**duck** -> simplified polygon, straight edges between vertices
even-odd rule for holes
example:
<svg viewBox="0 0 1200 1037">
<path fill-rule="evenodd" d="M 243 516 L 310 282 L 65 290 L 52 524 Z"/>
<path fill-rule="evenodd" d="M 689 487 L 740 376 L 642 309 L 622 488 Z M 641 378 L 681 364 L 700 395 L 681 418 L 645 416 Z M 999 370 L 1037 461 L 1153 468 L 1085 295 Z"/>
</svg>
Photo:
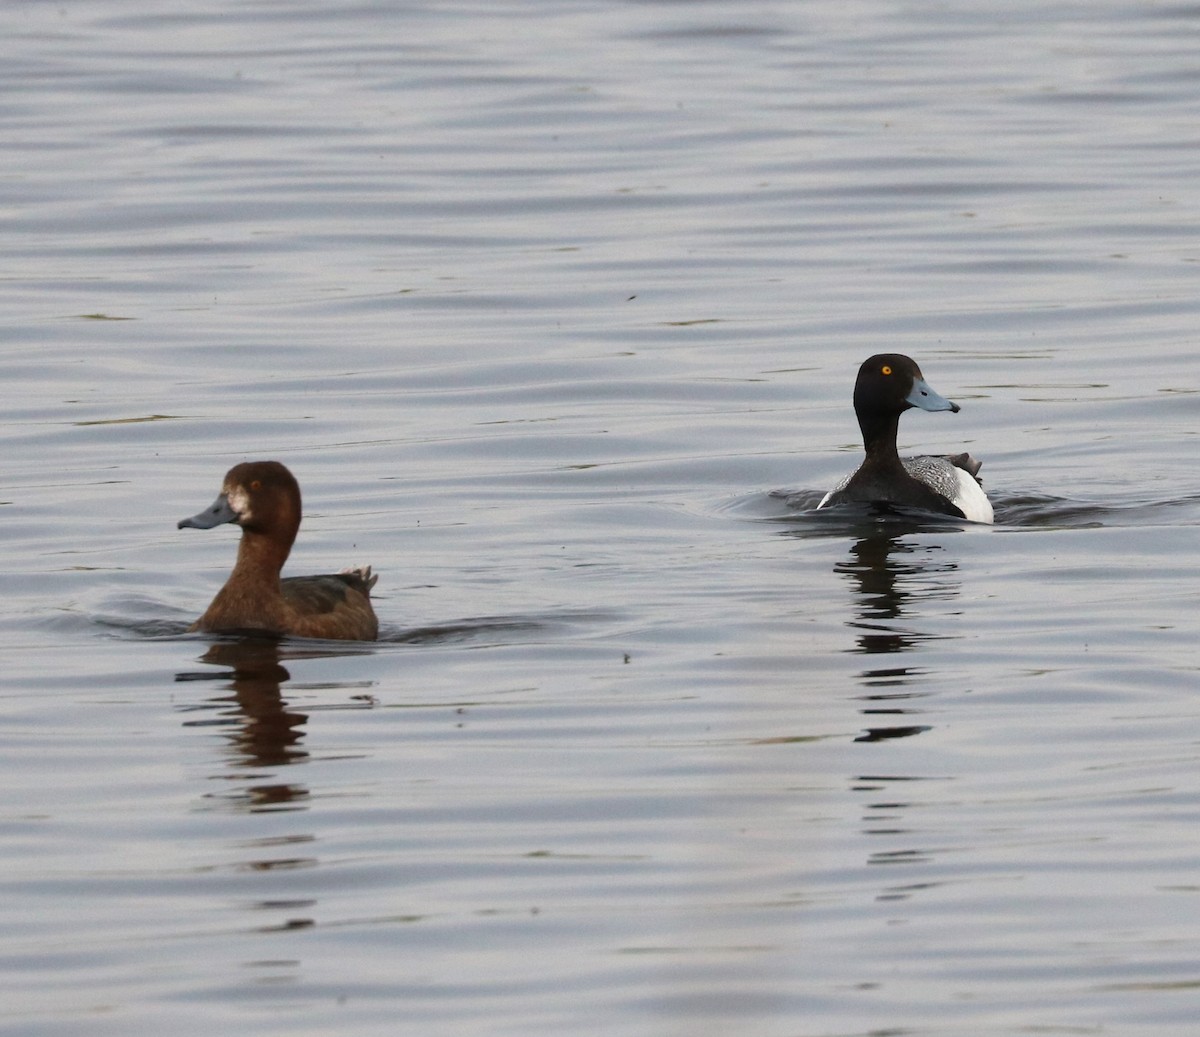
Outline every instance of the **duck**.
<svg viewBox="0 0 1200 1037">
<path fill-rule="evenodd" d="M 937 393 L 926 381 L 916 361 L 902 354 L 887 353 L 872 356 L 860 365 L 853 396 L 854 407 L 864 444 L 865 458 L 860 467 L 821 499 L 818 509 L 849 503 L 885 504 L 926 511 L 985 524 L 994 522 L 994 511 L 978 476 L 982 464 L 968 453 L 900 457 L 896 443 L 900 415 L 913 407 L 932 412 L 959 412 L 960 406 Z"/>
<path fill-rule="evenodd" d="M 194 516 L 178 521 L 177 528 L 209 529 L 229 522 L 241 526 L 242 534 L 233 571 L 204 613 L 188 628 L 190 632 L 236 632 L 340 640 L 376 641 L 379 624 L 369 596 L 377 580 L 369 566 L 347 569 L 335 574 L 281 578 L 280 573 L 288 557 L 302 520 L 300 485 L 286 466 L 278 461 L 250 461 L 233 466 L 225 475 L 221 491 L 212 505 Z"/>
</svg>

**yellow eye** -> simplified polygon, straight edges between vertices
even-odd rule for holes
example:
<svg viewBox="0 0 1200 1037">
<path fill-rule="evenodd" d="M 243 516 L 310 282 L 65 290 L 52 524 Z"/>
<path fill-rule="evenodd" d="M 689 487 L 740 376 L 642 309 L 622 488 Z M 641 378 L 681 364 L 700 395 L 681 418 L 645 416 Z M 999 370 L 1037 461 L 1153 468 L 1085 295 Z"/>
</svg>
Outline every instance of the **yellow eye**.
<svg viewBox="0 0 1200 1037">
<path fill-rule="evenodd" d="M 881 373 L 886 376 L 892 374 L 892 369 L 890 365 L 884 364 L 881 369 Z"/>
</svg>

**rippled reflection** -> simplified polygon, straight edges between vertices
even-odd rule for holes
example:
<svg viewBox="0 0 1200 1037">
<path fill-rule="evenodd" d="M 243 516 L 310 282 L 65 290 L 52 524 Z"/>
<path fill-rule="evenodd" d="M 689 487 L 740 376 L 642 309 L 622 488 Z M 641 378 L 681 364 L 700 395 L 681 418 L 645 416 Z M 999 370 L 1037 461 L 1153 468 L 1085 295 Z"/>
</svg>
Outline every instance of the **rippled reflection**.
<svg viewBox="0 0 1200 1037">
<path fill-rule="evenodd" d="M 854 617 L 847 624 L 856 631 L 855 644 L 851 651 L 868 655 L 894 655 L 907 652 L 924 642 L 944 636 L 921 630 L 914 606 L 923 601 L 952 598 L 958 596 L 957 563 L 936 557 L 939 545 L 914 544 L 904 534 L 889 528 L 858 536 L 850 550 L 850 558 L 835 565 L 833 570 L 847 579 L 853 588 Z M 890 659 L 888 665 L 862 669 L 858 678 L 867 689 L 863 713 L 873 719 L 856 741 L 869 742 L 908 737 L 929 730 L 928 725 L 908 723 L 878 723 L 878 718 L 906 716 L 913 711 L 907 703 L 930 693 L 919 688 L 928 671 Z"/>
<path fill-rule="evenodd" d="M 861 711 L 867 719 L 863 732 L 854 739 L 856 743 L 888 743 L 926 733 L 932 725 L 915 722 L 916 701 L 930 696 L 931 669 L 901 658 L 927 642 L 948 636 L 927 631 L 935 616 L 924 614 L 923 607 L 932 602 L 957 599 L 961 592 L 958 563 L 947 557 L 946 547 L 935 538 L 914 535 L 929 530 L 888 524 L 858 533 L 849 550 L 848 559 L 834 564 L 834 572 L 846 579 L 851 588 L 852 617 L 846 624 L 855 631 L 854 645 L 847 652 L 890 657 L 857 673 L 863 689 Z M 932 853 L 906 815 L 914 805 L 913 783 L 927 781 L 929 776 L 907 773 L 861 773 L 851 781 L 851 790 L 866 798 L 861 817 L 862 833 L 873 841 L 865 862 L 871 866 L 911 865 L 929 861 Z M 886 885 L 876 896 L 881 901 L 908 900 L 916 887 L 903 883 Z"/>
<path fill-rule="evenodd" d="M 224 668 L 222 672 L 199 671 L 177 674 L 176 681 L 214 680 L 223 682 L 225 692 L 188 708 L 217 714 L 210 719 L 186 721 L 187 726 L 217 726 L 227 729 L 229 759 L 235 769 L 233 780 L 244 779 L 247 771 L 291 765 L 306 760 L 309 753 L 302 747 L 308 715 L 287 707 L 280 688 L 291 678 L 288 669 L 282 665 L 280 643 L 272 639 L 248 638 L 211 644 L 199 661 Z M 223 799 L 249 810 L 293 808 L 308 797 L 307 787 L 291 782 L 267 782 L 242 785 L 223 794 Z"/>
</svg>

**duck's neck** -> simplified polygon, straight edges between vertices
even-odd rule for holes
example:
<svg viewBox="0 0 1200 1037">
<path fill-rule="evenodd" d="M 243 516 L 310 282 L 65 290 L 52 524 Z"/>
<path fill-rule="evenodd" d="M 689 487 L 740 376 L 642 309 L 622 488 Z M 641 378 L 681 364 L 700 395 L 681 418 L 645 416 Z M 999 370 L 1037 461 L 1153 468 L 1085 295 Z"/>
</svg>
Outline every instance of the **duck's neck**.
<svg viewBox="0 0 1200 1037">
<path fill-rule="evenodd" d="M 277 587 L 281 571 L 290 551 L 291 541 L 281 543 L 275 539 L 245 528 L 239 544 L 236 562 L 229 581 L 245 579 L 260 583 L 267 580 Z"/>
<path fill-rule="evenodd" d="M 898 425 L 900 414 L 896 413 L 880 415 L 858 413 L 858 418 L 866 455 L 871 460 L 887 462 L 893 460 L 899 461 L 897 445 Z"/>
</svg>

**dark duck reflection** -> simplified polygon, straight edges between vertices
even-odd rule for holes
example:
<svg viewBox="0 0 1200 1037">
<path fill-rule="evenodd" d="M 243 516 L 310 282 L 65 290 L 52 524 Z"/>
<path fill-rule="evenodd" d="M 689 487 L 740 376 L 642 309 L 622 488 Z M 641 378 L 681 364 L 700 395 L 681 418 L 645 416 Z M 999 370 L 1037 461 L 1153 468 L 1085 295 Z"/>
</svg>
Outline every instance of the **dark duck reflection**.
<svg viewBox="0 0 1200 1037">
<path fill-rule="evenodd" d="M 938 562 L 929 556 L 941 547 L 914 545 L 898 532 L 876 532 L 858 538 L 850 551 L 850 558 L 834 567 L 854 585 L 856 617 L 847 624 L 856 631 L 856 644 L 852 651 L 868 655 L 899 655 L 940 636 L 920 631 L 906 620 L 916 602 L 957 596 L 958 584 L 943 577 L 958 570 L 953 562 Z M 910 701 L 930 694 L 919 687 L 927 671 L 895 661 L 891 665 L 870 667 L 858 675 L 866 688 L 864 713 L 873 718 L 887 716 L 899 718 L 911 714 Z M 929 729 L 927 724 L 872 724 L 857 741 L 875 741 L 910 736 Z"/>
</svg>

